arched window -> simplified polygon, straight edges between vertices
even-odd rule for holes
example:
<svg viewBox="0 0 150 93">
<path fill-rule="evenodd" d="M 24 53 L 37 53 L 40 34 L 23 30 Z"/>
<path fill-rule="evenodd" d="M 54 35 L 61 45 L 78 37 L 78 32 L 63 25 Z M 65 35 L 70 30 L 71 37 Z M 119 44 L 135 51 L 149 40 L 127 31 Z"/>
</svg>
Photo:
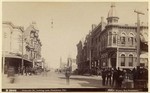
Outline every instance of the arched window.
<svg viewBox="0 0 150 93">
<path fill-rule="evenodd" d="M 121 44 L 125 45 L 125 40 L 126 34 L 124 33 L 122 33 L 120 39 L 121 37 Z"/>
<path fill-rule="evenodd" d="M 130 32 L 128 40 L 131 46 L 132 45 L 134 44 L 134 35 L 131 33 Z"/>
<path fill-rule="evenodd" d="M 129 56 L 129 66 L 133 66 L 133 55 L 131 53 Z"/>
<path fill-rule="evenodd" d="M 125 55 L 123 53 L 121 56 L 121 66 L 125 66 Z"/>
</svg>

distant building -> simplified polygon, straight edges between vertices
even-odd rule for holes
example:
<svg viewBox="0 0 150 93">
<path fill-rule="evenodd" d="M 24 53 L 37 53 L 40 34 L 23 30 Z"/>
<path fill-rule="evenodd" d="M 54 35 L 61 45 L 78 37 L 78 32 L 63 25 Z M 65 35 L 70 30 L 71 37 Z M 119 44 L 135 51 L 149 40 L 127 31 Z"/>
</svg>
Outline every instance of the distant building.
<svg viewBox="0 0 150 93">
<path fill-rule="evenodd" d="M 117 7 L 113 4 L 112 3 L 111 8 L 108 13 L 107 19 L 107 23 L 104 22 L 103 18 L 102 16 L 101 21 L 97 26 L 93 25 L 92 26 L 92 30 L 86 37 L 84 42 L 83 44 L 80 40 L 79 43 L 77 45 L 77 51 L 78 49 L 77 57 L 77 61 L 78 69 L 81 74 L 88 73 L 89 70 L 93 72 L 95 74 L 98 68 L 111 67 L 116 68 L 118 67 L 123 68 L 127 68 L 131 69 L 137 66 L 137 38 L 136 40 L 137 34 L 137 26 L 125 25 L 121 25 L 118 23 L 119 19 L 119 18 L 116 13 L 115 7 Z M 148 32 L 148 26 L 145 26 L 141 25 L 140 27 L 141 33 L 146 32 L 144 33 Z M 141 42 L 143 42 L 143 40 L 146 44 L 146 40 L 143 36 L 144 39 L 141 39 Z M 148 50 L 147 43 L 146 45 L 147 50 L 144 51 L 148 52 Z M 147 65 L 147 62 L 146 64 L 143 65 Z M 148 58 L 147 61 L 148 63 Z"/>
<path fill-rule="evenodd" d="M 26 45 L 25 49 L 26 47 L 26 57 L 32 61 L 33 65 L 33 67 L 36 66 L 38 66 L 39 62 L 43 62 L 41 55 L 41 50 L 42 44 L 39 38 L 39 31 L 36 26 L 36 23 L 35 22 L 31 22 L 33 23 L 27 27 L 27 28 L 24 34 L 25 34 L 25 39 L 26 43 L 25 47 Z M 41 64 L 43 64 L 43 63 L 39 63 Z"/>
<path fill-rule="evenodd" d="M 6 73 L 8 67 L 13 66 L 15 69 L 16 73 L 18 72 L 18 68 L 22 68 L 22 66 L 25 67 L 29 66 L 33 67 L 34 63 L 38 60 L 41 59 L 41 47 L 42 45 L 38 36 L 38 32 L 39 32 L 36 28 L 35 30 L 33 25 L 31 25 L 26 29 L 28 30 L 24 30 L 24 28 L 20 26 L 16 26 L 14 25 L 10 22 L 3 21 L 2 28 L 2 36 L 3 34 L 2 41 L 2 67 L 5 71 L 4 72 Z M 23 61 L 23 65 L 22 63 Z"/>
</svg>

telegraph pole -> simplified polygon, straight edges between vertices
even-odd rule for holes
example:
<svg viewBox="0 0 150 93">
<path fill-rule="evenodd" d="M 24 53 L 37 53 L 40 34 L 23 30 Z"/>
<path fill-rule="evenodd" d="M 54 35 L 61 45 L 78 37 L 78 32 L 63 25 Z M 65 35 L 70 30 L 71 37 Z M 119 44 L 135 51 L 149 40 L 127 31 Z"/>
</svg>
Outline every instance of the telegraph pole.
<svg viewBox="0 0 150 93">
<path fill-rule="evenodd" d="M 139 11 L 135 10 L 134 11 L 136 14 L 137 12 L 137 66 L 140 66 L 140 20 L 139 16 L 140 14 L 143 15 L 145 14 Z"/>
<path fill-rule="evenodd" d="M 90 67 L 89 72 L 91 76 L 91 70 L 92 66 L 91 68 L 92 61 L 91 63 L 92 59 L 91 61 L 92 57 L 91 59 L 92 53 L 91 55 L 92 48 L 92 46 L 91 43 L 92 45 L 91 40 L 92 38 L 91 31 L 89 32 L 90 34 L 90 44 L 89 51 L 90 49 L 89 53 L 90 51 L 89 60 L 89 69 Z"/>
<path fill-rule="evenodd" d="M 24 63 L 23 57 L 23 53 L 24 49 L 23 51 L 24 45 L 23 47 L 24 39 L 24 32 L 22 27 L 22 54 L 21 67 L 21 74 L 23 75 Z"/>
</svg>

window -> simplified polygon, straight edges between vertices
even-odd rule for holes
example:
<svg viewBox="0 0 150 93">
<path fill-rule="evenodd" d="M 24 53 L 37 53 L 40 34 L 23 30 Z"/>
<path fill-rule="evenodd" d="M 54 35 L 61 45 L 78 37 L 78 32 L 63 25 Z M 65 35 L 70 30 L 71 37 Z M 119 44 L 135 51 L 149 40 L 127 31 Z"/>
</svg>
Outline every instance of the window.
<svg viewBox="0 0 150 93">
<path fill-rule="evenodd" d="M 116 44 L 116 33 L 114 33 L 113 36 L 113 44 Z"/>
<path fill-rule="evenodd" d="M 125 35 L 126 37 L 125 33 L 122 33 L 120 39 L 121 37 L 121 44 L 125 45 Z"/>
<path fill-rule="evenodd" d="M 125 55 L 123 53 L 121 56 L 121 66 L 125 66 Z"/>
<path fill-rule="evenodd" d="M 134 36 L 131 32 L 129 35 L 129 39 L 128 40 L 131 46 L 132 45 L 134 44 L 134 37 L 133 39 Z"/>
<path fill-rule="evenodd" d="M 133 55 L 130 54 L 129 57 L 129 66 L 133 66 Z"/>
<path fill-rule="evenodd" d="M 112 33 L 110 31 L 109 33 L 109 45 L 111 45 L 112 37 Z"/>
</svg>

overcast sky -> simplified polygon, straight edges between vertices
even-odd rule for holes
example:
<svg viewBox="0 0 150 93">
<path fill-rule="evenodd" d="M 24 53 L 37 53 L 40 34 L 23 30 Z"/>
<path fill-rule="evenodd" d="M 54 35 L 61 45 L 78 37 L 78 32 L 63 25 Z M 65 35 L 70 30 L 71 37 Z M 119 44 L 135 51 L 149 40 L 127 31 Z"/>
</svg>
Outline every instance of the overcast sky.
<svg viewBox="0 0 150 93">
<path fill-rule="evenodd" d="M 10 3 L 6 2 L 2 4 L 2 20 L 5 21 L 11 21 L 14 25 L 28 27 L 34 20 L 37 24 L 37 26 L 40 32 L 39 33 L 40 38 L 42 43 L 42 55 L 46 60 L 50 67 L 59 67 L 60 60 L 60 56 L 65 63 L 68 56 L 71 56 L 72 58 L 76 58 L 77 52 L 77 48 L 76 46 L 78 42 L 86 36 L 91 28 L 91 24 L 97 24 L 101 21 L 101 16 L 103 16 L 105 20 L 104 20 L 106 23 L 106 20 L 111 3 L 107 2 L 107 3 L 98 2 L 94 3 L 90 2 L 90 3 L 85 2 L 81 3 L 64 3 L 52 3 L 48 2 L 44 3 L 39 2 L 41 3 L 36 2 L 32 3 L 14 3 L 16 2 Z M 140 16 L 141 21 L 147 24 L 148 20 L 148 13 L 147 9 L 148 7 L 148 3 L 135 3 L 137 2 L 131 3 L 121 3 L 117 2 L 116 5 L 116 9 L 120 24 L 130 24 L 134 25 L 137 20 L 136 15 L 134 12 L 134 9 L 140 10 L 146 14 L 142 16 Z M 53 18 L 53 29 L 51 28 L 52 26 L 51 22 Z"/>
</svg>

